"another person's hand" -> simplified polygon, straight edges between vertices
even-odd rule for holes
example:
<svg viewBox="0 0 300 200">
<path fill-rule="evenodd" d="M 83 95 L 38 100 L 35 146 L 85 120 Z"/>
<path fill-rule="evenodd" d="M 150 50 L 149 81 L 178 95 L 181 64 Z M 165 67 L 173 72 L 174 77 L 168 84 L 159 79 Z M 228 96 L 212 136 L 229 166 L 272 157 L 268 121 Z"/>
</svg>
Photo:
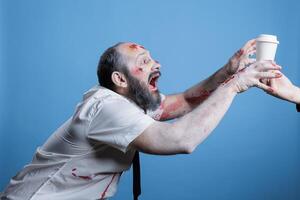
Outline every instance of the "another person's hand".
<svg viewBox="0 0 300 200">
<path fill-rule="evenodd" d="M 230 58 L 228 62 L 224 67 L 225 70 L 228 75 L 232 75 L 236 73 L 240 70 L 256 62 L 256 60 L 257 59 L 250 57 L 256 53 L 256 41 L 255 39 L 251 39 L 239 50 Z"/>
<path fill-rule="evenodd" d="M 292 83 L 285 75 L 281 73 L 282 75 L 281 77 L 277 79 L 273 79 L 267 80 L 267 85 L 271 88 L 268 90 L 266 90 L 266 92 L 278 98 L 288 101 L 298 104 L 300 104 L 300 88 L 299 88 Z"/>
<path fill-rule="evenodd" d="M 246 67 L 240 70 L 235 74 L 233 75 L 222 84 L 232 83 L 230 84 L 234 84 L 235 92 L 239 93 L 243 92 L 250 88 L 254 86 L 262 89 L 266 91 L 270 91 L 271 93 L 272 89 L 269 86 L 259 81 L 262 79 L 272 79 L 281 77 L 283 75 L 278 71 L 282 68 L 278 65 L 277 65 L 270 61 L 259 61 L 261 62 L 256 62 L 252 64 L 248 67 Z"/>
</svg>

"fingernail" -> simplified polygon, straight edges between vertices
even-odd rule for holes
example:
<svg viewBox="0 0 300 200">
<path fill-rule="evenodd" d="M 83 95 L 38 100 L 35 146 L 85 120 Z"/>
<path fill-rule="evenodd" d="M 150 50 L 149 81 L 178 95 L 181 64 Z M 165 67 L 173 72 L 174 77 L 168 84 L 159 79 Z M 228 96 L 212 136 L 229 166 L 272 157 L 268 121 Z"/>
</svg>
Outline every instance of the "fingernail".
<svg viewBox="0 0 300 200">
<path fill-rule="evenodd" d="M 281 77 L 283 75 L 280 73 L 275 73 L 276 75 L 276 77 Z"/>
<path fill-rule="evenodd" d="M 273 89 L 269 87 L 268 90 L 271 94 L 272 93 L 275 91 Z"/>
</svg>

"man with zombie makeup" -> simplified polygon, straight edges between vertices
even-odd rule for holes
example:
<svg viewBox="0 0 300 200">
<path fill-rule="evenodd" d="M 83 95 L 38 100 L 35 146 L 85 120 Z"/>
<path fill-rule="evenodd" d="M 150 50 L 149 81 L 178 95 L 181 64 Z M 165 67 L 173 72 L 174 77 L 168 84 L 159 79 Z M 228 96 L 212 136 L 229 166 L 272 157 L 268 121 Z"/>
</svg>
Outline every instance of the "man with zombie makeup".
<svg viewBox="0 0 300 200">
<path fill-rule="evenodd" d="M 99 85 L 94 87 L 84 94 L 83 100 L 77 105 L 74 115 L 52 134 L 45 144 L 38 148 L 32 162 L 24 167 L 22 171 L 12 178 L 1 199 L 23 199 L 39 200 L 48 199 L 105 199 L 114 195 L 122 172 L 128 170 L 133 160 L 138 164 L 138 151 L 151 154 L 167 155 L 192 153 L 197 146 L 209 135 L 221 120 L 237 94 L 245 91 L 253 85 L 271 93 L 271 87 L 263 83 L 259 80 L 279 78 L 283 75 L 278 71 L 281 67 L 272 62 L 257 62 L 248 55 L 255 53 L 255 40 L 250 40 L 247 44 L 230 58 L 229 62 L 211 76 L 182 93 L 165 96 L 159 93 L 157 82 L 160 76 L 160 64 L 152 58 L 149 51 L 142 46 L 134 43 L 119 43 L 106 50 L 101 57 L 98 68 Z M 172 123 L 160 122 L 175 118 L 180 118 Z M 140 191 L 137 188 L 134 193 L 136 199 Z M 134 167 L 134 171 L 138 172 L 138 168 Z"/>
</svg>

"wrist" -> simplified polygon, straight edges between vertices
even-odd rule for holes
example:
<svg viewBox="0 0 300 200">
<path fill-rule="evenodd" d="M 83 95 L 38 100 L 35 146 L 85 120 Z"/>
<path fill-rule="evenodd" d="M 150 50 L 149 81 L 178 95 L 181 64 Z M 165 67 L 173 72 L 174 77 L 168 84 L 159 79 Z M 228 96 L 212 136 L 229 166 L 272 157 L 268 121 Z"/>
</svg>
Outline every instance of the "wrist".
<svg viewBox="0 0 300 200">
<path fill-rule="evenodd" d="M 236 73 L 232 70 L 232 65 L 231 67 L 232 63 L 230 60 L 224 65 L 223 69 L 224 67 L 224 74 L 225 72 L 226 76 L 228 76 L 228 77 L 233 75 L 234 74 Z"/>
<path fill-rule="evenodd" d="M 239 92 L 236 82 L 236 79 L 235 81 L 234 76 L 230 76 L 233 78 L 228 78 L 228 79 L 227 83 L 226 81 L 223 83 L 222 84 L 220 87 L 228 91 L 228 92 L 233 94 L 234 95 L 238 94 Z"/>
<path fill-rule="evenodd" d="M 293 91 L 294 95 L 293 102 L 296 104 L 300 104 L 300 88 L 299 88 L 295 86 L 294 87 L 294 93 Z"/>
<path fill-rule="evenodd" d="M 219 82 L 223 82 L 227 79 L 231 77 L 234 73 L 232 73 L 228 70 L 229 68 L 229 62 L 223 66 L 218 72 L 218 76 Z"/>
</svg>

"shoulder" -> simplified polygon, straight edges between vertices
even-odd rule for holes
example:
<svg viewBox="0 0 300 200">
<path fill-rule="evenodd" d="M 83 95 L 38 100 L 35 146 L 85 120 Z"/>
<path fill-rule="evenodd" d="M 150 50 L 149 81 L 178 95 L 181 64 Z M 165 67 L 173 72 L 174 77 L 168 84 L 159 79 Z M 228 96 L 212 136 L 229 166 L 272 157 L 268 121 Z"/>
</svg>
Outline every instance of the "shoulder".
<svg viewBox="0 0 300 200">
<path fill-rule="evenodd" d="M 131 102 L 121 95 L 118 94 L 113 91 L 103 87 L 99 86 L 95 86 L 84 93 L 83 98 L 81 102 L 77 104 L 75 112 L 73 116 L 73 119 L 79 119 L 90 120 L 105 107 L 106 111 L 110 111 L 114 112 L 118 110 L 119 109 L 121 109 L 120 106 L 123 108 L 127 106 L 131 107 Z"/>
</svg>

